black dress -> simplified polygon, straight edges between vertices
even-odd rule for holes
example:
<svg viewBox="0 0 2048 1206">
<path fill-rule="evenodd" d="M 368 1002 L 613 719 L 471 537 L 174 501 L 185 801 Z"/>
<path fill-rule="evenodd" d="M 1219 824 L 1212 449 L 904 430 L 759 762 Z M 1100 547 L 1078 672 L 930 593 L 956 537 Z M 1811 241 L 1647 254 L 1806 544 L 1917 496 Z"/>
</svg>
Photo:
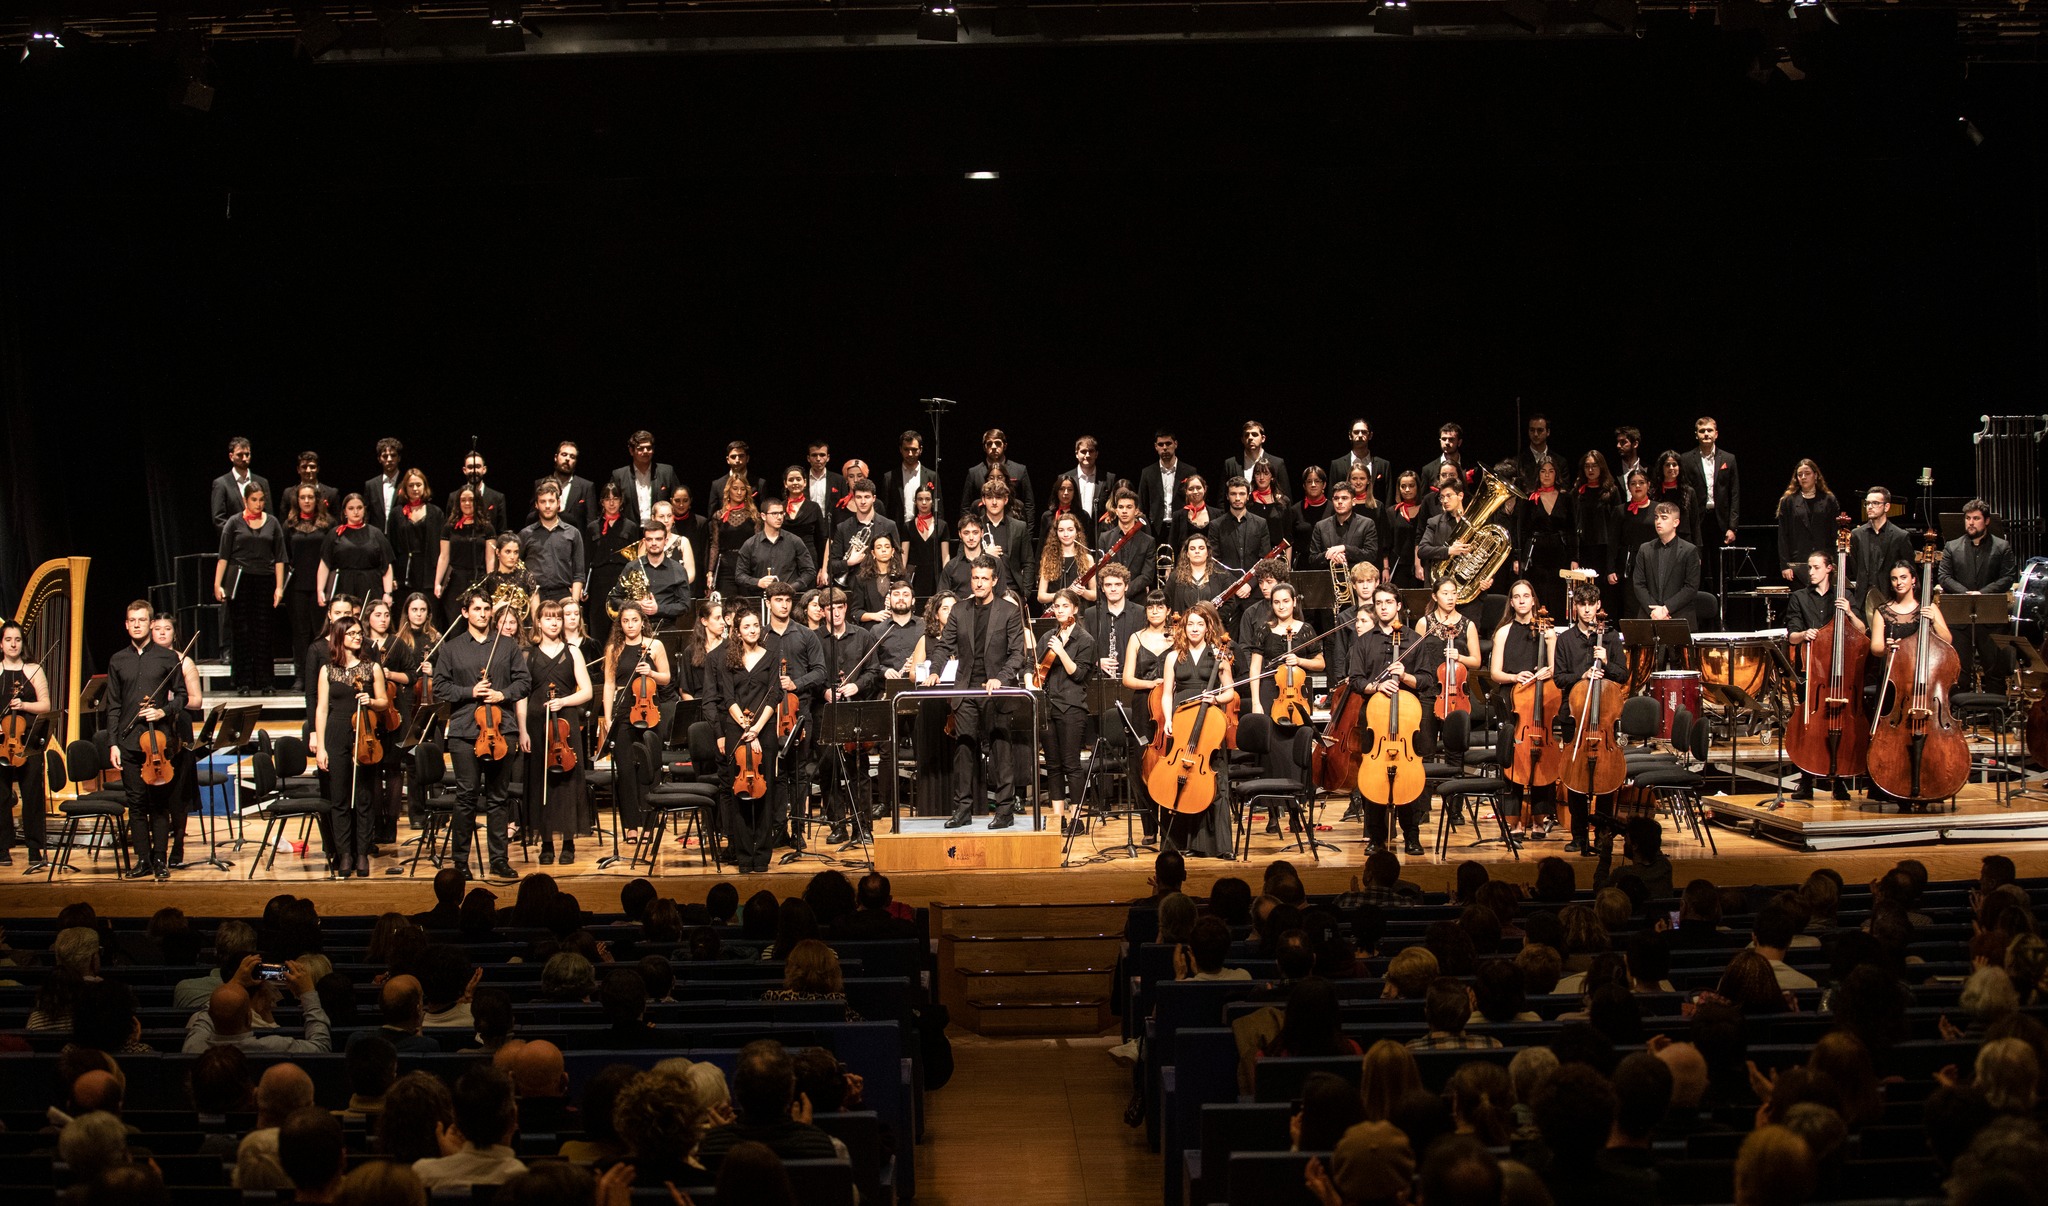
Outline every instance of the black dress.
<svg viewBox="0 0 2048 1206">
<path fill-rule="evenodd" d="M 721 595 L 728 600 L 739 597 L 737 571 L 741 550 L 747 540 L 761 530 L 754 518 L 743 509 L 725 512 L 723 517 L 713 523 L 718 553 L 716 585 Z M 752 593 L 759 593 L 757 587 Z"/>
<path fill-rule="evenodd" d="M 937 593 L 939 576 L 943 566 L 941 555 L 943 543 L 951 537 L 951 529 L 944 519 L 929 516 L 929 532 L 920 533 L 916 517 L 906 520 L 901 526 L 901 557 L 910 570 L 915 595 L 921 601 Z"/>
<path fill-rule="evenodd" d="M 450 625 L 460 613 L 462 594 L 474 585 L 479 585 L 486 575 L 488 564 L 487 547 L 496 534 L 491 524 L 479 521 L 462 522 L 454 519 L 444 527 L 442 537 L 449 543 L 449 558 L 446 578 L 441 582 L 443 622 Z"/>
<path fill-rule="evenodd" d="M 1839 500 L 1830 492 L 1820 492 L 1810 500 L 1795 491 L 1782 497 L 1777 510 L 1779 568 L 1793 568 L 1795 585 L 1806 585 L 1809 580 L 1806 570 L 1806 558 L 1816 550 L 1828 554 L 1831 560 L 1835 551 L 1836 521 L 1842 512 Z"/>
<path fill-rule="evenodd" d="M 384 572 L 393 565 L 392 549 L 383 532 L 375 528 L 361 526 L 353 528 L 337 527 L 329 532 L 320 558 L 330 572 L 328 598 L 343 596 L 359 599 L 382 596 Z"/>
<path fill-rule="evenodd" d="M 1622 597 L 1626 598 L 1636 556 L 1642 545 L 1655 539 L 1654 498 L 1632 513 L 1626 502 L 1617 506 L 1611 514 L 1615 543 L 1612 553 L 1615 571 L 1621 575 L 1619 589 Z"/>
<path fill-rule="evenodd" d="M 322 610 L 315 600 L 317 572 L 331 527 L 302 528 L 288 523 L 285 529 L 289 562 L 285 602 L 291 630 L 291 650 L 295 661 L 321 632 Z"/>
<path fill-rule="evenodd" d="M 585 530 L 589 584 L 584 611 L 585 628 L 598 640 L 608 638 L 613 621 L 604 604 L 628 563 L 621 551 L 639 539 L 640 528 L 636 522 L 621 515 L 608 521 L 601 516 L 591 521 Z"/>
<path fill-rule="evenodd" d="M 665 735 L 671 731 L 676 707 L 675 680 L 672 672 L 670 684 L 657 686 L 655 699 L 661 713 L 656 726 L 640 729 L 629 721 L 632 704 L 631 685 L 651 637 L 644 637 L 641 643 L 621 645 L 612 677 L 618 691 L 613 701 L 612 722 L 615 791 L 622 829 L 640 829 L 648 822 L 637 771 L 632 762 L 638 748 L 649 772 L 658 771 L 665 746 Z"/>
<path fill-rule="evenodd" d="M 714 664 L 720 681 L 716 691 L 722 705 L 737 705 L 741 711 L 758 718 L 762 710 L 774 707 L 780 694 L 778 660 L 764 649 L 752 667 L 730 665 L 729 651 L 723 650 Z M 772 848 L 775 810 L 770 805 L 774 788 L 769 795 L 756 800 L 734 796 L 726 822 L 734 860 L 742 871 L 765 871 Z M 725 739 L 727 755 L 721 775 L 728 786 L 737 775 L 736 756 L 741 744 L 742 726 L 732 718 L 730 706 L 723 706 L 719 726 Z M 758 737 L 762 758 L 761 773 L 772 785 L 776 778 L 777 739 L 772 719 L 762 727 Z"/>
<path fill-rule="evenodd" d="M 1404 514 L 1400 505 L 1389 505 L 1385 510 L 1385 551 L 1391 568 L 1388 577 L 1398 589 L 1417 589 L 1425 585 L 1414 571 L 1420 532 L 1427 519 L 1419 504 L 1413 514 Z"/>
<path fill-rule="evenodd" d="M 1134 797 L 1140 810 L 1145 833 L 1149 837 L 1156 832 L 1158 811 L 1143 777 L 1143 755 L 1149 744 L 1138 744 L 1131 749 L 1128 775 Z M 1141 640 L 1137 646 L 1131 676 L 1144 681 L 1159 679 L 1164 652 L 1150 651 Z M 1149 743 L 1153 736 L 1153 725 L 1149 698 L 1150 692 L 1146 692 L 1130 710 L 1143 743 Z"/>
<path fill-rule="evenodd" d="M 47 843 L 43 763 L 40 746 L 32 746 L 30 759 L 19 769 L 0 761 L 0 854 L 11 850 L 14 837 L 13 808 L 17 790 L 20 798 L 22 831 L 26 838 L 32 862 L 39 861 Z M 17 697 L 27 704 L 42 699 L 40 685 L 46 677 L 30 678 L 22 670 L 0 670 L 0 706 Z M 46 713 L 41 717 L 28 715 L 32 737 L 38 721 L 47 720 L 54 727 L 55 713 Z"/>
<path fill-rule="evenodd" d="M 1230 582 L 1213 572 L 1201 579 L 1184 581 L 1176 574 L 1165 583 L 1165 591 L 1169 607 L 1175 612 L 1184 614 L 1198 602 L 1209 599 Z"/>
<path fill-rule="evenodd" d="M 526 655 L 533 686 L 528 697 L 527 730 L 532 750 L 528 757 L 525 799 L 528 827 L 571 838 L 583 832 L 591 820 L 585 776 L 589 755 L 583 741 L 583 706 L 564 707 L 556 715 L 569 721 L 572 745 L 576 748 L 576 769 L 565 773 L 547 769 L 548 713 L 546 705 L 552 687 L 555 697 L 566 698 L 577 692 L 574 652 L 566 643 L 551 657 L 537 644 L 527 647 Z"/>
<path fill-rule="evenodd" d="M 366 660 L 353 667 L 360 680 L 329 662 L 323 667 L 328 693 L 327 722 L 321 733 L 322 748 L 327 751 L 329 797 L 335 807 L 325 840 L 330 863 L 343 871 L 368 864 L 375 835 L 373 805 L 377 766 L 354 766 L 354 722 L 357 691 L 369 689 L 373 664 Z"/>
<path fill-rule="evenodd" d="M 1594 490 L 1581 486 L 1575 490 L 1573 497 L 1573 545 L 1571 557 L 1584 570 L 1591 570 L 1599 575 L 1598 581 L 1604 606 L 1611 615 L 1618 615 L 1619 587 L 1605 581 L 1608 574 L 1619 573 L 1621 560 L 1615 528 L 1616 494 L 1612 489 Z"/>
<path fill-rule="evenodd" d="M 401 507 L 387 522 L 385 530 L 394 558 L 397 587 L 393 597 L 402 599 L 407 593 L 420 592 L 431 598 L 445 516 L 436 504 L 427 503 L 415 508 Z"/>
<path fill-rule="evenodd" d="M 1205 810 L 1193 813 L 1163 814 L 1168 823 L 1161 838 L 1162 848 L 1183 847 L 1192 855 L 1220 858 L 1232 858 L 1235 848 L 1231 812 L 1227 799 L 1226 775 L 1223 770 L 1228 752 L 1219 748 L 1215 756 L 1218 784 L 1216 797 Z M 1176 709 L 1183 703 L 1221 683 L 1215 647 L 1212 643 L 1197 658 L 1179 657 L 1175 661 L 1171 692 L 1172 708 Z"/>
<path fill-rule="evenodd" d="M 1293 502 L 1288 508 L 1284 524 L 1275 525 L 1269 517 L 1269 528 L 1276 537 L 1285 534 L 1290 541 L 1290 559 L 1298 565 L 1305 556 L 1316 524 L 1331 514 L 1329 497 L 1326 493 L 1321 499 L 1313 501 L 1304 499 Z"/>
<path fill-rule="evenodd" d="M 1523 562 L 1521 575 L 1532 582 L 1539 601 L 1560 624 L 1567 618 L 1565 582 L 1557 572 L 1569 567 L 1575 527 L 1570 495 L 1553 491 L 1547 496 L 1554 500 L 1550 508 L 1544 507 L 1541 493 L 1517 507 L 1518 527 L 1515 556 Z"/>
</svg>

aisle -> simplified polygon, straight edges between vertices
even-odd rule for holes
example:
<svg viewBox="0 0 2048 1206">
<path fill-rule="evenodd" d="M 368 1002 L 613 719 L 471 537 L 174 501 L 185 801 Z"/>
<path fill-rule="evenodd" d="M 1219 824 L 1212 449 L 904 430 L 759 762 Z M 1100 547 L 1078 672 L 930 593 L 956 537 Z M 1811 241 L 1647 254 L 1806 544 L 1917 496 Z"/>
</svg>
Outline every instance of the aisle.
<svg viewBox="0 0 2048 1206">
<path fill-rule="evenodd" d="M 1131 1074 L 1105 1054 L 1116 1038 L 983 1038 L 954 1027 L 953 1034 L 956 1074 L 945 1088 L 928 1096 L 927 1143 L 918 1151 L 918 1203 L 928 1206 L 1134 1206 L 1156 1203 L 1160 1195 L 1160 1157 L 1146 1150 L 1142 1130 L 1124 1126 L 1121 1116 L 1130 1094 Z"/>
</svg>

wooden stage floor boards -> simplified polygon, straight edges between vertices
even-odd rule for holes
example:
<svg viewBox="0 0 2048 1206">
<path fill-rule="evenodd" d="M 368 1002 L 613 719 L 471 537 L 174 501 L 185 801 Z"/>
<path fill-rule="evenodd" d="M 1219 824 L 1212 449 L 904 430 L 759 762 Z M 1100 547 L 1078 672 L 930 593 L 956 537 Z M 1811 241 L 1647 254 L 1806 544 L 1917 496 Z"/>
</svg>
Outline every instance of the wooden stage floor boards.
<svg viewBox="0 0 2048 1206">
<path fill-rule="evenodd" d="M 431 906 L 431 871 L 424 862 L 419 877 L 388 874 L 400 860 L 380 857 L 371 879 L 327 880 L 315 839 L 312 857 L 280 853 L 275 868 L 245 880 L 255 843 L 221 853 L 234 864 L 229 872 L 202 868 L 175 872 L 168 882 L 118 880 L 110 860 L 46 884 L 43 874 L 24 876 L 22 862 L 0 867 L 0 915 L 49 915 L 81 899 L 108 913 L 146 914 L 171 904 L 197 915 L 249 915 L 279 891 L 309 896 L 327 912 L 421 911 Z M 1744 828 L 1715 825 L 1712 853 L 1666 825 L 1666 847 L 1679 882 L 1702 876 L 1721 884 L 1794 883 L 1821 866 L 1867 881 L 1904 856 L 1922 859 L 1936 878 L 1972 878 L 1987 852 L 2014 856 L 2022 875 L 2048 875 L 2048 842 L 2027 839 L 2025 829 L 1989 830 L 1961 825 L 1954 817 L 2013 815 L 2032 806 L 2023 800 L 2010 811 L 1984 800 L 1967 800 L 1957 814 L 1933 814 L 1915 844 L 1808 851 L 1747 831 L 1754 813 L 1788 818 L 1779 824 L 1851 823 L 1827 804 L 1772 814 L 1757 807 L 1768 795 L 1708 799 L 1709 806 L 1743 816 Z M 1121 851 L 1125 827 L 1119 821 L 1075 840 L 1075 866 L 1042 869 L 901 871 L 891 875 L 895 897 L 910 903 L 1077 903 L 1131 900 L 1147 896 L 1155 851 L 1143 847 L 1135 859 Z M 1343 806 L 1338 801 L 1323 813 L 1331 828 L 1320 836 L 1338 848 L 1313 860 L 1290 842 L 1255 832 L 1249 861 L 1190 859 L 1190 889 L 1201 895 L 1217 877 L 1236 876 L 1257 884 L 1264 866 L 1285 857 L 1300 869 L 1311 892 L 1342 892 L 1364 864 L 1361 824 L 1335 821 Z M 808 858 L 753 876 L 697 866 L 698 851 L 677 852 L 672 842 L 664 847 L 660 874 L 653 877 L 664 894 L 694 902 L 718 879 L 731 879 L 745 896 L 763 888 L 781 896 L 795 895 L 817 870 L 830 866 L 856 878 L 867 869 L 857 850 L 835 854 L 834 863 Z M 1433 892 L 1449 887 L 1457 860 L 1483 861 L 1496 877 L 1530 883 L 1540 857 L 1568 856 L 1583 886 L 1591 883 L 1595 860 L 1562 854 L 1562 839 L 1528 843 L 1519 860 L 1494 845 L 1467 849 L 1468 828 L 1453 838 L 1449 861 L 1403 857 L 1404 877 Z M 647 871 L 619 865 L 602 871 L 595 866 L 596 844 L 584 841 L 576 865 L 543 867 L 523 860 L 516 842 L 511 851 L 514 872 L 547 871 L 592 909 L 616 909 L 618 888 Z M 487 885 L 508 901 L 515 885 L 493 881 Z M 1433 852 L 1434 824 L 1423 827 L 1424 846 Z M 194 829 L 187 856 L 201 852 Z M 1896 827 L 1898 817 L 1888 812 L 1883 823 Z M 961 833 L 981 832 L 981 821 Z M 2048 828 L 2048 810 L 2037 817 Z"/>
</svg>

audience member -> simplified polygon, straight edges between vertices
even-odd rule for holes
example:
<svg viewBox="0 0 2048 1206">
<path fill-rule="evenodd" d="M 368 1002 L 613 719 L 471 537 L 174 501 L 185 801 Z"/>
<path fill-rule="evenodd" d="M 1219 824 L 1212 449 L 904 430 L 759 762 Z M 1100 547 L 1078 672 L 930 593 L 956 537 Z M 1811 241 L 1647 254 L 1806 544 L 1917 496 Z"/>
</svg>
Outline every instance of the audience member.
<svg viewBox="0 0 2048 1206">
<path fill-rule="evenodd" d="M 782 1159 L 830 1159 L 836 1152 L 829 1136 L 809 1122 L 808 1103 L 797 1109 L 793 1061 L 787 1051 L 776 1040 L 758 1040 L 742 1047 L 732 1079 L 732 1092 L 738 1115 L 734 1121 L 712 1128 L 702 1137 L 700 1159 L 714 1169 L 733 1146 L 750 1141 L 762 1143 Z"/>
<path fill-rule="evenodd" d="M 518 1131 L 519 1113 L 511 1079 L 496 1068 L 476 1067 L 458 1077 L 452 1097 L 459 1147 L 446 1155 L 416 1160 L 412 1166 L 426 1188 L 500 1183 L 525 1170 L 512 1145 Z"/>
<path fill-rule="evenodd" d="M 285 1120 L 299 1110 L 313 1108 L 314 1087 L 311 1077 L 295 1064 L 284 1063 L 271 1066 L 259 1078 L 256 1093 L 257 1116 L 256 1128 L 243 1138 L 237 1150 L 232 1183 L 243 1190 L 278 1189 L 290 1188 L 293 1183 L 282 1167 L 279 1157 L 280 1130 Z"/>
<path fill-rule="evenodd" d="M 288 1185 L 294 1189 L 294 1203 L 331 1203 L 334 1199 L 345 1171 L 346 1161 L 342 1125 L 331 1113 L 309 1106 L 295 1110 L 283 1121 L 277 1136 L 277 1160 Z"/>
<path fill-rule="evenodd" d="M 252 1007 L 259 958 L 254 953 L 243 958 L 232 979 L 213 991 L 204 1008 L 189 1018 L 183 1048 L 186 1053 L 197 1053 L 217 1045 L 233 1045 L 249 1052 L 298 1054 L 330 1051 L 330 1026 L 311 978 L 297 963 L 284 964 L 284 983 L 297 999 L 301 1010 L 304 1038 L 294 1039 L 281 1034 L 256 1035 Z"/>
</svg>

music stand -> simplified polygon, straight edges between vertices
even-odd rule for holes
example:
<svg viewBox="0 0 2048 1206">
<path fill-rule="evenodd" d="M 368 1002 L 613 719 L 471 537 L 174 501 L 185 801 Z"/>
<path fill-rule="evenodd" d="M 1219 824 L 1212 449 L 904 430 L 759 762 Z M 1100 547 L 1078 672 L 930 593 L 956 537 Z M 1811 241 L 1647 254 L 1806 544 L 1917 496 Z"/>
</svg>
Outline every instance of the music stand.
<svg viewBox="0 0 2048 1206">
<path fill-rule="evenodd" d="M 1650 670 L 1654 673 L 1662 668 L 1662 655 L 1665 648 L 1678 649 L 1689 648 L 1692 643 L 1690 626 L 1684 620 L 1623 619 L 1620 624 L 1625 645 L 1636 648 L 1648 648 L 1651 652 Z"/>
<path fill-rule="evenodd" d="M 1428 588 L 1410 588 L 1397 590 L 1404 613 L 1412 618 L 1427 614 L 1434 606 L 1434 592 Z"/>
<path fill-rule="evenodd" d="M 1960 629 L 1984 626 L 2008 627 L 2012 619 L 2009 597 L 2005 593 L 1983 594 L 1940 595 L 1936 601 L 1938 609 L 1949 625 L 1958 645 L 1967 640 L 1974 642 L 1975 633 L 1964 634 Z M 1977 670 L 1981 689 L 1984 672 L 1981 660 Z"/>
<path fill-rule="evenodd" d="M 242 813 L 239 803 L 240 787 L 246 752 L 251 747 L 262 710 L 261 705 L 219 705 L 214 711 L 220 720 L 208 749 L 209 753 L 222 749 L 232 750 L 236 769 L 231 781 L 235 787 L 230 794 L 233 802 L 226 814 L 234 835 L 229 841 L 238 852 L 246 840 L 242 824 Z M 207 829 L 209 844 L 217 848 L 214 830 L 202 808 L 202 825 Z M 218 862 L 222 870 L 228 869 L 232 865 L 211 856 L 206 862 Z M 213 726 L 213 719 L 209 718 L 208 725 Z"/>
<path fill-rule="evenodd" d="M 1126 839 L 1124 843 L 1097 851 L 1100 857 L 1109 858 L 1121 852 L 1127 857 L 1133 859 L 1140 857 L 1142 847 L 1135 839 L 1133 820 L 1139 813 L 1135 788 L 1130 785 L 1127 774 L 1126 798 L 1121 809 L 1111 811 L 1105 819 L 1113 819 L 1120 811 L 1126 823 Z M 1146 741 L 1140 734 L 1125 701 L 1120 699 L 1113 702 L 1109 710 L 1115 713 L 1125 732 L 1128 750 L 1134 753 L 1146 746 Z M 1099 756 L 1102 739 L 1099 735 L 1095 754 Z M 1096 757 L 1091 755 L 1091 776 Z M 1062 866 L 1068 865 L 1064 851 Z M 1067 844 L 1071 849 L 1071 835 Z M 1083 793 L 1085 798 L 1085 781 Z"/>
<path fill-rule="evenodd" d="M 857 756 L 862 760 L 858 780 L 864 793 L 867 779 L 864 750 L 849 756 L 843 747 L 848 744 L 862 745 L 880 735 L 894 742 L 894 710 L 890 699 L 836 700 L 823 706 L 820 739 L 822 744 L 841 748 L 841 778 L 848 783 L 847 794 L 849 812 L 854 824 L 854 837 L 838 849 L 842 851 L 860 846 L 869 869 L 873 869 L 871 844 L 872 836 L 865 805 L 852 788 L 853 776 L 849 770 L 850 758 Z"/>
<path fill-rule="evenodd" d="M 1995 633 L 1990 638 L 1995 646 L 2009 650 L 2014 654 L 2019 677 L 2023 685 L 2031 675 L 2037 683 L 2048 678 L 2048 661 L 2028 638 L 2006 633 Z M 2007 804 L 2015 798 L 2048 799 L 2048 791 L 2039 791 L 2029 785 L 2026 767 L 2033 757 L 2048 757 L 2048 751 L 2035 751 L 2030 748 L 2027 723 L 2020 724 L 2021 753 L 2018 759 L 2020 786 L 2006 793 Z M 2022 686 L 2022 697 L 2026 689 Z"/>
<path fill-rule="evenodd" d="M 1295 590 L 1298 604 L 1305 609 L 1334 610 L 1336 606 L 1334 585 L 1328 573 L 1321 568 L 1297 571 L 1289 580 Z"/>
</svg>

